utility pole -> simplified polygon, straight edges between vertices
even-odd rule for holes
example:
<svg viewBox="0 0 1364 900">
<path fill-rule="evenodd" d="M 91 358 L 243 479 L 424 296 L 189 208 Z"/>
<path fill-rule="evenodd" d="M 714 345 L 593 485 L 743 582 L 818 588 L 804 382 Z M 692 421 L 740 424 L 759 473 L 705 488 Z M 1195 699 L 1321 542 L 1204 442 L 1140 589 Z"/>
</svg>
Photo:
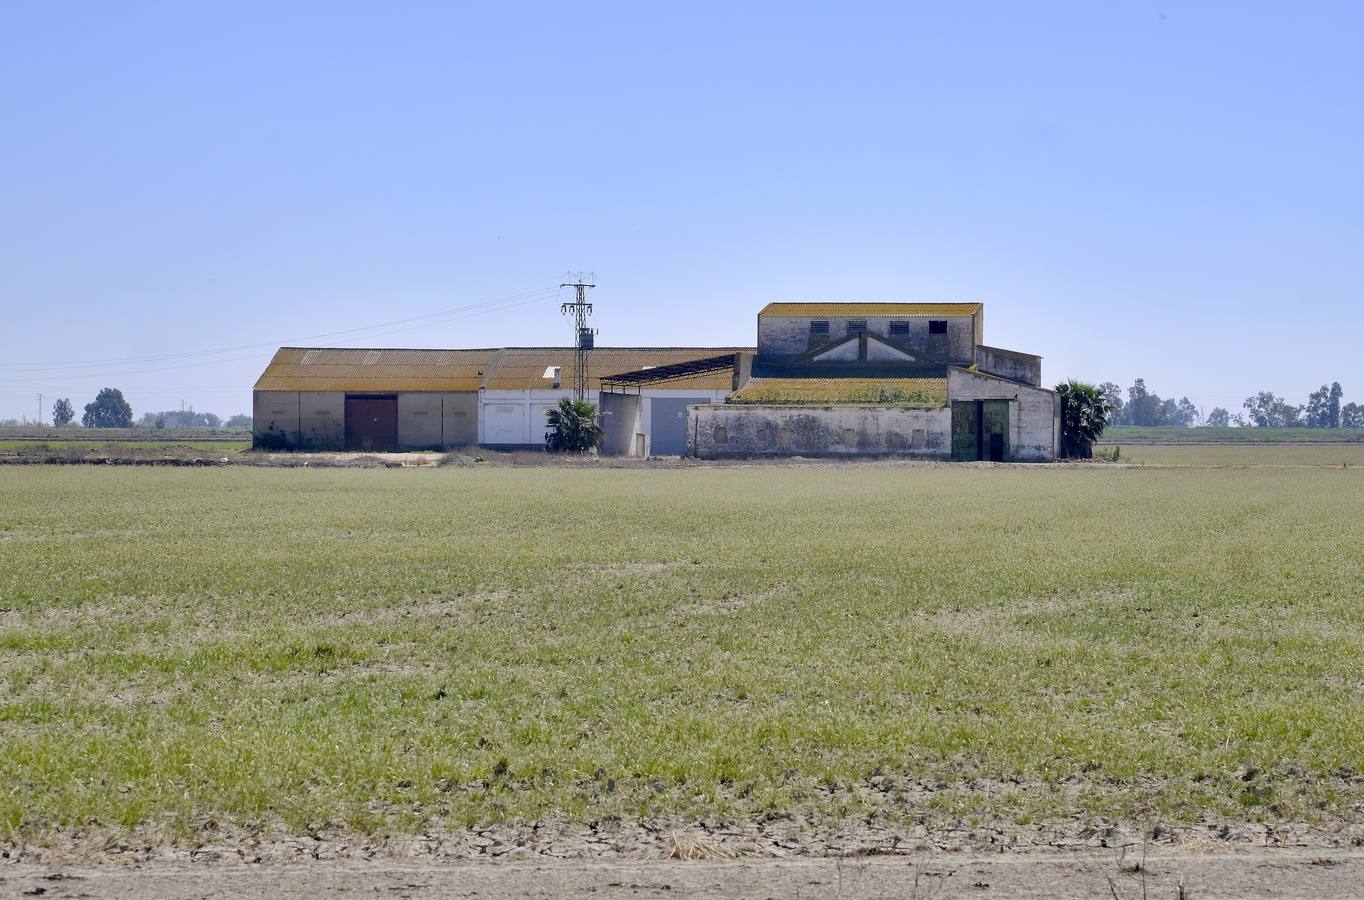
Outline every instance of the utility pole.
<svg viewBox="0 0 1364 900">
<path fill-rule="evenodd" d="M 40 426 L 43 422 L 43 395 L 40 391 L 37 395 L 38 418 L 34 421 Z"/>
<path fill-rule="evenodd" d="M 588 370 L 588 355 L 594 345 L 595 330 L 588 325 L 588 318 L 593 312 L 593 305 L 586 301 L 586 291 L 595 286 L 595 275 L 591 273 L 569 273 L 573 281 L 562 283 L 560 287 L 574 287 L 576 291 L 576 301 L 561 304 L 561 314 L 572 315 L 575 323 L 575 393 L 579 400 L 585 399 Z"/>
</svg>

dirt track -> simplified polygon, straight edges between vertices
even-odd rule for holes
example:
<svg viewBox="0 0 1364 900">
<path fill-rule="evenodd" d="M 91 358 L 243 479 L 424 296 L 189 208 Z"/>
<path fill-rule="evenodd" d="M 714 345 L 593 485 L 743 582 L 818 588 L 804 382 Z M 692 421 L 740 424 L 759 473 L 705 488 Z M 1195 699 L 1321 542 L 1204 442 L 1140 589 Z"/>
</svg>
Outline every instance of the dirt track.
<svg viewBox="0 0 1364 900">
<path fill-rule="evenodd" d="M 909 897 L 1137 898 L 1358 897 L 1364 888 L 1364 852 L 1285 850 L 1150 854 L 1146 859 L 1112 850 L 1026 854 L 940 854 L 788 860 L 451 863 L 429 862 L 319 862 L 255 865 L 213 862 L 61 867 L 20 864 L 0 865 L 0 896 L 60 898 L 199 898 L 313 896 L 423 898 L 446 897 L 502 898 L 568 896 L 632 897 Z"/>
</svg>

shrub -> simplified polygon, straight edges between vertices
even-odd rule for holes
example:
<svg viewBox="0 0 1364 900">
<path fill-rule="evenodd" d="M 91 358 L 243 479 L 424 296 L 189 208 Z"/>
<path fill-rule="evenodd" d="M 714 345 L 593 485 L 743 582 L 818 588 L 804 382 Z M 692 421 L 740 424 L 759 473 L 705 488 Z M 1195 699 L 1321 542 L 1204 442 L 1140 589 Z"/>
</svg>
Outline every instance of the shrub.
<svg viewBox="0 0 1364 900">
<path fill-rule="evenodd" d="M 551 452 L 584 452 L 594 449 L 604 437 L 604 431 L 597 422 L 597 408 L 586 400 L 566 398 L 561 399 L 557 407 L 545 411 L 550 428 L 546 436 L 546 449 Z"/>
<path fill-rule="evenodd" d="M 1093 442 L 1101 436 L 1106 426 L 1110 408 L 1108 399 L 1096 386 L 1072 379 L 1057 385 L 1056 390 L 1062 400 L 1062 426 L 1061 430 L 1062 458 L 1088 459 L 1093 457 Z"/>
</svg>

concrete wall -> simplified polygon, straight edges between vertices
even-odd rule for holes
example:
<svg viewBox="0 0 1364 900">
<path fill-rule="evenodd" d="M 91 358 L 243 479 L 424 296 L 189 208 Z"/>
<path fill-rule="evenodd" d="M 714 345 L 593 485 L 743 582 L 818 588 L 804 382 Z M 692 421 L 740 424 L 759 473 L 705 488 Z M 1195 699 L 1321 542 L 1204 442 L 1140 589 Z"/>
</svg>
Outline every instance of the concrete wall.
<svg viewBox="0 0 1364 900">
<path fill-rule="evenodd" d="M 1010 401 L 1010 433 L 1009 440 L 1011 461 L 1053 462 L 1059 450 L 1059 398 L 1051 391 L 957 368 L 948 370 L 948 395 L 951 400 L 1005 399 Z"/>
<path fill-rule="evenodd" d="M 442 446 L 447 449 L 457 447 L 477 445 L 478 439 L 479 396 L 476 391 L 446 393 L 442 395 Z"/>
<path fill-rule="evenodd" d="M 253 396 L 253 442 L 258 445 L 268 433 L 281 433 L 291 440 L 298 433 L 299 417 L 298 392 L 282 391 L 254 391 Z"/>
<path fill-rule="evenodd" d="M 479 398 L 479 423 L 478 442 L 485 446 L 543 448 L 546 428 L 545 410 L 558 404 L 560 398 L 574 396 L 571 390 L 483 390 Z M 646 388 L 639 392 L 641 432 L 652 435 L 652 399 L 656 397 L 671 397 L 704 398 L 711 401 L 723 401 L 728 395 L 728 390 Z M 600 394 L 596 391 L 588 391 L 585 398 L 600 407 Z"/>
<path fill-rule="evenodd" d="M 701 405 L 690 408 L 688 454 L 705 459 L 765 456 L 865 456 L 890 455 L 942 460 L 950 457 L 950 410 L 946 408 L 918 409 L 844 405 L 823 407 L 736 405 Z"/>
<path fill-rule="evenodd" d="M 340 449 L 344 442 L 344 392 L 304 392 L 258 391 L 253 394 L 253 435 L 257 443 L 269 432 L 283 434 L 288 446 L 297 449 Z"/>
<path fill-rule="evenodd" d="M 300 421 L 299 430 L 300 436 L 299 445 L 304 448 L 325 450 L 340 449 L 344 446 L 345 410 L 345 394 L 341 392 L 299 392 Z"/>
<path fill-rule="evenodd" d="M 975 363 L 981 371 L 1024 383 L 1036 387 L 1041 387 L 1041 357 L 1024 353 L 981 345 L 976 347 Z"/>
<path fill-rule="evenodd" d="M 867 333 L 874 334 L 920 360 L 967 366 L 974 361 L 978 315 L 974 317 L 866 317 Z M 776 316 L 759 316 L 757 346 L 760 363 L 780 365 L 781 361 L 795 358 L 821 346 L 842 340 L 847 337 L 848 317 L 829 318 L 829 332 L 827 336 L 810 335 L 810 323 L 814 318 Z M 908 322 L 909 334 L 892 337 L 889 333 L 890 321 Z M 930 335 L 929 321 L 947 321 L 948 334 L 944 335 Z"/>
<path fill-rule="evenodd" d="M 426 393 L 398 393 L 398 437 L 400 450 L 427 450 L 444 449 L 477 444 L 477 432 L 478 394 L 471 392 Z"/>
<path fill-rule="evenodd" d="M 253 397 L 253 434 L 257 444 L 271 428 L 284 435 L 290 448 L 308 450 L 338 450 L 343 448 L 345 436 L 345 392 L 304 392 L 256 391 Z M 443 449 L 477 443 L 478 395 L 473 392 L 457 393 L 398 393 L 398 433 L 400 449 Z"/>
<path fill-rule="evenodd" d="M 606 435 L 599 451 L 604 455 L 635 457 L 648 455 L 648 443 L 642 420 L 642 398 L 636 394 L 620 394 L 607 392 L 601 394 L 599 408 L 601 415 L 601 424 Z"/>
<path fill-rule="evenodd" d="M 442 449 L 443 429 L 442 395 L 438 393 L 401 393 L 397 395 L 398 411 L 398 446 L 400 450 Z"/>
</svg>

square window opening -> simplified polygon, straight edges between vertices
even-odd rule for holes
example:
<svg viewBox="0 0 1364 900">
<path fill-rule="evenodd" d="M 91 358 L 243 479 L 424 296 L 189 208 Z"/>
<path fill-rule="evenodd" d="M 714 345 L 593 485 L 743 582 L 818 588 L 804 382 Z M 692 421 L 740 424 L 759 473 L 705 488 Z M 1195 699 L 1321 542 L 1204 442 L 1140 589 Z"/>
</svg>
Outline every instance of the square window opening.
<svg viewBox="0 0 1364 900">
<path fill-rule="evenodd" d="M 948 330 L 947 325 L 949 324 L 944 320 L 935 320 L 929 322 L 929 334 L 947 334 Z"/>
<path fill-rule="evenodd" d="M 905 336 L 909 334 L 909 321 L 891 321 L 889 325 L 889 334 L 893 336 Z"/>
<path fill-rule="evenodd" d="M 867 320 L 848 320 L 847 325 L 847 333 L 852 334 L 865 333 L 867 330 Z"/>
<path fill-rule="evenodd" d="M 829 321 L 825 320 L 812 320 L 810 323 L 810 334 L 815 335 L 827 335 L 829 332 Z"/>
</svg>

